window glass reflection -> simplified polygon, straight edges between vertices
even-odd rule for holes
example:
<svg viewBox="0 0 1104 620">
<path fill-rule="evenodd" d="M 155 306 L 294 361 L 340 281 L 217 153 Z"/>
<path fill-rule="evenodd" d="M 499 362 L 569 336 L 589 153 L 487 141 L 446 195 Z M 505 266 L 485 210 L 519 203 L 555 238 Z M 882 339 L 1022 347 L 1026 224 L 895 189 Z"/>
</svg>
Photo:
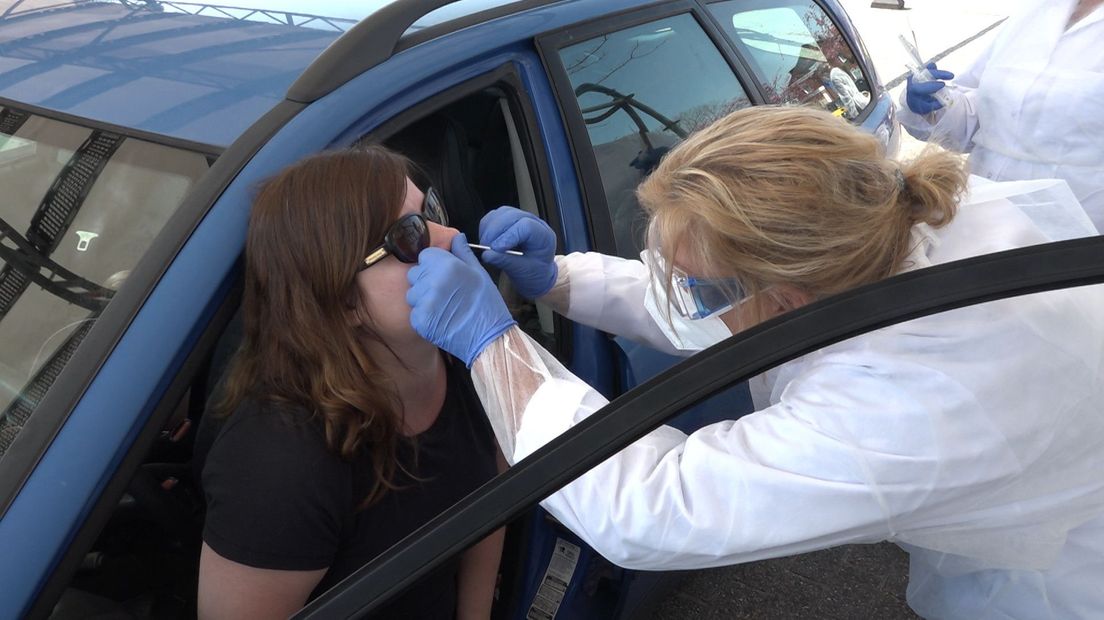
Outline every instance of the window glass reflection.
<svg viewBox="0 0 1104 620">
<path fill-rule="evenodd" d="M 796 103 L 816 105 L 849 119 L 856 119 L 871 101 L 871 88 L 846 40 L 826 13 L 811 0 L 769 0 L 749 3 L 742 0 L 714 3 L 709 7 L 751 65 L 769 100 L 776 103 Z"/>
<path fill-rule="evenodd" d="M 664 153 L 687 135 L 732 111 L 750 105 L 747 95 L 722 55 L 691 15 L 683 14 L 616 32 L 563 48 L 560 53 L 580 107 L 596 157 L 613 224 L 618 255 L 636 257 L 643 244 L 643 219 L 634 192 L 637 185 L 658 163 Z"/>
</svg>

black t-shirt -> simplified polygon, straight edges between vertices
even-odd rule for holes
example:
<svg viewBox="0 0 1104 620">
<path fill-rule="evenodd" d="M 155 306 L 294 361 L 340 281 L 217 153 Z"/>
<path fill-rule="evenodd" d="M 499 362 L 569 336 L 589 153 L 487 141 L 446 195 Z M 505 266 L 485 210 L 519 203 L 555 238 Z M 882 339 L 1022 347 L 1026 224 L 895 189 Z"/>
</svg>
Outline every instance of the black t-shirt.
<svg viewBox="0 0 1104 620">
<path fill-rule="evenodd" d="M 399 460 L 417 479 L 399 470 L 393 480 L 401 486 L 365 509 L 359 508 L 372 486 L 374 475 L 367 448 L 352 461 L 345 461 L 327 448 L 320 422 L 301 408 L 246 401 L 227 419 L 207 455 L 201 479 L 208 505 L 203 540 L 221 556 L 252 567 L 288 570 L 329 569 L 311 596 L 312 600 L 496 474 L 494 439 L 464 365 L 450 360 L 446 399 L 436 422 L 412 442 L 400 439 Z M 414 618 L 451 618 L 455 615 L 457 562 L 421 581 L 391 603 L 377 617 Z"/>
</svg>

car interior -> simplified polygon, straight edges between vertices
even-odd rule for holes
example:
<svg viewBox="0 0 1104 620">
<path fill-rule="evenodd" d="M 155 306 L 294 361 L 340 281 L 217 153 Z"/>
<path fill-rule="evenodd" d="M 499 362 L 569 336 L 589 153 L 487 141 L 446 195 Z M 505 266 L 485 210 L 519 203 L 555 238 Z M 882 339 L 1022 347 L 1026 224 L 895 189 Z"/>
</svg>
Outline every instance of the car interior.
<svg viewBox="0 0 1104 620">
<path fill-rule="evenodd" d="M 219 381 L 241 339 L 241 316 L 232 307 L 212 349 L 205 354 L 186 391 L 131 480 L 108 521 L 85 556 L 50 617 L 59 620 L 79 618 L 187 618 L 195 616 L 198 565 L 204 510 L 204 497 L 198 482 L 204 456 L 220 425 L 200 423 L 213 398 L 217 397 Z M 408 156 L 417 166 L 417 185 L 437 188 L 445 204 L 452 225 L 477 240 L 479 217 L 499 205 L 513 205 L 538 213 L 534 183 L 506 92 L 493 86 L 433 110 L 389 133 L 368 135 L 362 141 L 380 142 Z M 511 289 L 506 277 L 492 273 L 520 326 L 551 351 L 557 351 L 551 310 L 518 297 Z M 502 600 L 519 595 L 516 580 L 521 564 L 526 524 L 519 521 L 508 530 L 498 610 L 511 607 Z M 228 304 L 237 305 L 236 295 Z"/>
</svg>

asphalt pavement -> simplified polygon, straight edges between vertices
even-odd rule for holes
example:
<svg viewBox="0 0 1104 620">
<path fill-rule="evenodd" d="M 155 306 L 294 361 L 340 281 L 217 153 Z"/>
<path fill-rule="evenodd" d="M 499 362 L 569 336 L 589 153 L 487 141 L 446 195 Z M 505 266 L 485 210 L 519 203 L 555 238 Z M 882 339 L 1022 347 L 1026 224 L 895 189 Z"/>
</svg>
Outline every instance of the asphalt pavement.
<svg viewBox="0 0 1104 620">
<path fill-rule="evenodd" d="M 806 554 L 715 569 L 687 572 L 671 596 L 654 610 L 653 620 L 720 619 L 860 619 L 899 620 L 919 618 L 906 606 L 905 595 L 908 579 L 908 554 L 889 542 L 871 545 L 849 545 Z M 915 36 L 920 52 L 946 70 L 961 72 L 971 66 L 993 37 L 999 24 L 1007 17 L 1012 5 L 1008 0 L 905 0 L 906 11 L 871 7 L 870 0 L 840 0 L 863 40 L 881 80 L 897 99 L 904 86 L 906 54 L 897 35 Z M 898 158 L 909 159 L 925 145 L 903 134 Z"/>
<path fill-rule="evenodd" d="M 727 620 L 778 619 L 856 620 L 864 619 L 902 620 L 919 618 L 908 607 L 905 601 L 908 572 L 908 556 L 895 544 L 881 543 L 873 545 L 848 545 L 801 555 L 687 573 L 672 595 L 655 609 L 652 620 L 723 619 Z"/>
</svg>

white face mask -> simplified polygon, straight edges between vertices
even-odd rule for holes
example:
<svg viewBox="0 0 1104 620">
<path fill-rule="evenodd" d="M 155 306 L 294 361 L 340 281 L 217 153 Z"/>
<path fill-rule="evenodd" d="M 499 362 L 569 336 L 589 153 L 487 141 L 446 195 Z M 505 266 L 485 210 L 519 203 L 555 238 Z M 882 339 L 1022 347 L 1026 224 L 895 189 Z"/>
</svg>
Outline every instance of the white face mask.
<svg viewBox="0 0 1104 620">
<path fill-rule="evenodd" d="M 730 330 L 719 317 L 719 313 L 700 319 L 687 319 L 671 308 L 666 293 L 666 287 L 658 284 L 655 278 L 650 278 L 649 284 L 645 297 L 645 308 L 664 334 L 677 350 L 692 352 L 699 351 L 709 347 L 732 335 Z"/>
</svg>

